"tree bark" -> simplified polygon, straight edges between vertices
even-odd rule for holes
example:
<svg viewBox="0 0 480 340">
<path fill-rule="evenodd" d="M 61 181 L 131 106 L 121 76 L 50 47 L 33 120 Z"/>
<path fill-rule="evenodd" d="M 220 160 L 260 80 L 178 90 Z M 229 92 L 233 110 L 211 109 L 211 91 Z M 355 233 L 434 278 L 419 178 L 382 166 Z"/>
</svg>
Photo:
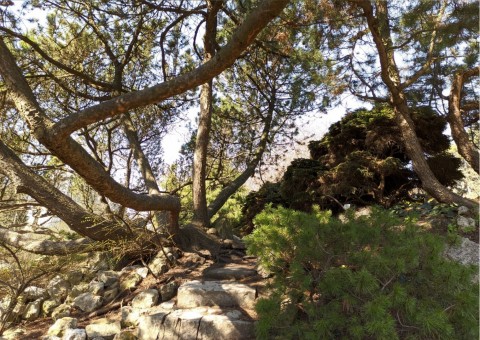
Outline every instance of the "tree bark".
<svg viewBox="0 0 480 340">
<path fill-rule="evenodd" d="M 0 242 L 18 249 L 20 249 L 31 253 L 43 255 L 65 255 L 77 253 L 82 253 L 94 251 L 99 247 L 90 240 L 83 238 L 82 239 L 67 241 L 53 241 L 44 236 L 41 236 L 34 233 L 21 234 L 16 232 L 11 231 L 6 228 L 0 226 Z"/>
<path fill-rule="evenodd" d="M 213 80 L 211 79 L 202 85 L 200 95 L 200 110 L 194 155 L 192 183 L 193 205 L 193 214 L 192 224 L 199 227 L 207 227 L 211 224 L 208 214 L 206 194 L 206 175 L 207 153 L 210 136 L 212 114 Z M 223 3 L 223 0 L 207 0 L 207 15 L 205 27 L 204 42 L 204 63 L 209 62 L 215 54 L 216 35 L 217 25 L 217 14 Z"/>
<path fill-rule="evenodd" d="M 451 128 L 451 133 L 454 141 L 455 141 L 459 153 L 477 173 L 480 173 L 480 162 L 479 151 L 471 141 L 464 127 L 464 123 L 462 117 L 461 103 L 462 95 L 462 89 L 465 82 L 470 77 L 479 75 L 479 67 L 474 68 L 466 71 L 460 71 L 454 74 L 451 91 L 449 98 L 449 110 L 447 116 L 447 120 Z M 477 104 L 477 110 L 478 108 L 478 102 Z"/>
<path fill-rule="evenodd" d="M 90 213 L 80 206 L 67 196 L 50 184 L 42 177 L 33 172 L 0 140 L 0 173 L 8 177 L 12 182 L 18 192 L 27 194 L 64 221 L 73 230 L 81 235 L 97 241 L 129 239 L 133 235 L 117 222 L 104 219 L 103 217 Z"/>
<path fill-rule="evenodd" d="M 395 62 L 394 53 L 389 24 L 388 3 L 384 1 L 380 0 L 376 2 L 376 12 L 374 16 L 372 3 L 367 0 L 356 2 L 362 9 L 379 55 L 381 70 L 381 76 L 390 93 L 390 105 L 394 108 L 395 119 L 400 129 L 405 146 L 406 153 L 412 161 L 413 168 L 421 180 L 423 187 L 429 194 L 440 202 L 449 203 L 454 203 L 478 210 L 478 204 L 472 201 L 455 194 L 440 183 L 431 170 L 425 158 L 423 149 L 415 132 L 414 125 L 406 99 L 404 90 L 401 86 L 400 75 L 398 68 Z"/>
<path fill-rule="evenodd" d="M 160 195 L 160 190 L 149 161 L 143 151 L 131 118 L 128 114 L 123 114 L 122 119 L 123 127 L 133 153 L 136 162 L 139 168 L 149 195 Z M 170 211 L 170 222 L 166 225 L 167 231 L 170 235 L 177 235 L 180 231 L 178 223 L 178 211 Z M 161 214 L 160 212 L 154 210 L 153 221 L 156 228 L 163 228 Z"/>
</svg>

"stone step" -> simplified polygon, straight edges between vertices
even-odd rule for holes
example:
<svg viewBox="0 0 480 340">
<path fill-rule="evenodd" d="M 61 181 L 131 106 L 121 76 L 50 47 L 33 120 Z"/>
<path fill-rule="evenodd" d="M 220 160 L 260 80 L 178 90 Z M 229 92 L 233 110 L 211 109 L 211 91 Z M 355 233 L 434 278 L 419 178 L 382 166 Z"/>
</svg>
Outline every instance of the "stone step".
<svg viewBox="0 0 480 340">
<path fill-rule="evenodd" d="M 171 312 L 167 311 L 141 317 L 138 326 L 138 338 L 144 340 L 169 339 L 190 340 L 219 340 L 223 339 L 234 340 L 244 340 L 255 339 L 254 330 L 254 322 L 249 320 L 243 320 L 241 311 L 233 310 L 228 312 L 222 311 L 214 308 L 202 307 L 190 309 L 178 309 Z"/>
<path fill-rule="evenodd" d="M 219 267 L 211 267 L 206 269 L 203 273 L 203 277 L 208 280 L 237 280 L 252 277 L 258 274 L 256 270 L 246 266 L 230 265 L 229 264 Z"/>
<path fill-rule="evenodd" d="M 233 283 L 229 283 L 218 281 L 200 281 L 196 280 L 185 283 L 178 288 L 177 297 L 177 307 L 182 309 L 204 306 L 235 307 L 241 307 L 247 309 L 253 309 L 255 305 L 256 290 L 244 284 Z"/>
</svg>

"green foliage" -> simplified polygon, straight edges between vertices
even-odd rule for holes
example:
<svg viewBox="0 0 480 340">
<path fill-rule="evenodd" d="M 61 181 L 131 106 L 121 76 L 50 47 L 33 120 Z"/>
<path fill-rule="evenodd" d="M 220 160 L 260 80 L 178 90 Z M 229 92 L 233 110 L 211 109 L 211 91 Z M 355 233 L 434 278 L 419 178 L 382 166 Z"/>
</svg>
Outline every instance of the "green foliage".
<svg viewBox="0 0 480 340">
<path fill-rule="evenodd" d="M 471 284 L 472 275 L 476 270 L 449 261 L 442 257 L 444 240 L 438 236 L 421 231 L 409 221 L 402 221 L 389 212 L 375 208 L 370 216 L 353 217 L 353 212 L 341 220 L 332 218 L 330 213 L 314 208 L 314 213 L 309 214 L 280 207 L 274 208 L 269 206 L 255 218 L 256 230 L 246 238 L 249 253 L 258 256 L 260 264 L 274 274 L 270 296 L 259 301 L 257 308 L 260 318 L 257 328 L 257 336 L 261 339 L 472 339 L 478 338 L 478 284 Z"/>
<path fill-rule="evenodd" d="M 332 125 L 326 135 L 321 140 L 309 142 L 311 159 L 297 159 L 293 161 L 278 184 L 280 198 L 274 196 L 275 201 L 268 201 L 264 193 L 271 190 L 271 185 L 250 196 L 263 197 L 259 206 L 256 200 L 247 200 L 247 205 L 244 210 L 250 212 L 246 216 L 247 224 L 252 225 L 253 212 L 258 213 L 269 202 L 276 204 L 280 203 L 286 207 L 309 212 L 313 204 L 336 212 L 341 211 L 343 204 L 349 203 L 361 206 L 375 204 L 390 207 L 403 200 L 412 200 L 409 194 L 410 190 L 421 186 L 420 181 L 410 165 L 410 160 L 405 151 L 401 134 L 395 122 L 392 109 L 383 105 L 377 105 L 371 110 L 359 109 L 346 115 L 341 121 Z M 461 160 L 448 152 L 449 140 L 443 133 L 447 122 L 429 107 L 417 107 L 412 112 L 412 118 L 416 125 L 416 132 L 424 150 L 428 161 L 435 175 L 442 184 L 451 186 L 463 177 L 460 169 Z M 248 206 L 256 203 L 256 207 Z"/>
</svg>

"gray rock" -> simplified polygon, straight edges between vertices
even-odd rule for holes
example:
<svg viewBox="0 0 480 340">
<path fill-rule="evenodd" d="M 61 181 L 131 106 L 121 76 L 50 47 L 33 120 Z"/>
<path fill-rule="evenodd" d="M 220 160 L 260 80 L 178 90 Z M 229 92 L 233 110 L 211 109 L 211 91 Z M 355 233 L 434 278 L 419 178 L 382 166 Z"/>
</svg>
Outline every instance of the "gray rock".
<svg viewBox="0 0 480 340">
<path fill-rule="evenodd" d="M 191 281 L 180 286 L 177 293 L 177 304 L 178 308 L 191 308 L 201 306 L 239 307 L 253 309 L 255 304 L 256 293 L 255 289 L 243 284 L 230 283 L 226 283 L 215 281 L 207 281 L 203 282 L 197 281 Z"/>
<path fill-rule="evenodd" d="M 133 271 L 140 275 L 144 280 L 148 275 L 148 271 L 149 272 L 147 267 L 135 266 L 129 266 L 122 269 L 122 272 L 129 272 Z"/>
<path fill-rule="evenodd" d="M 56 336 L 62 336 L 66 330 L 72 328 L 76 328 L 77 324 L 77 319 L 69 317 L 65 317 L 57 320 L 55 322 L 49 329 L 47 332 L 47 335 Z"/>
<path fill-rule="evenodd" d="M 244 250 L 246 249 L 246 246 L 243 240 L 237 236 L 235 235 L 233 235 L 232 238 L 233 244 L 232 242 L 232 247 L 233 249 Z"/>
<path fill-rule="evenodd" d="M 98 282 L 103 282 L 105 287 L 109 287 L 113 285 L 118 282 L 120 273 L 113 271 L 102 271 L 98 273 L 97 278 Z"/>
<path fill-rule="evenodd" d="M 173 282 L 170 282 L 161 286 L 160 289 L 161 300 L 163 301 L 167 301 L 171 299 L 176 296 L 177 291 L 178 287 L 176 282 L 175 281 L 171 281 Z"/>
<path fill-rule="evenodd" d="M 87 339 L 87 335 L 85 329 L 73 328 L 65 330 L 62 340 L 85 340 Z"/>
<path fill-rule="evenodd" d="M 97 337 L 101 337 L 105 339 L 113 339 L 115 335 L 121 332 L 121 327 L 120 322 L 116 321 L 112 321 L 104 318 L 96 320 L 92 323 L 86 326 L 85 330 L 89 339 Z"/>
<path fill-rule="evenodd" d="M 54 309 L 52 313 L 52 319 L 56 321 L 57 320 L 61 318 L 68 317 L 70 316 L 71 312 L 71 308 L 69 305 L 65 304 L 61 304 Z"/>
<path fill-rule="evenodd" d="M 48 293 L 52 299 L 55 299 L 59 301 L 64 301 L 66 298 L 68 294 L 70 289 L 70 283 L 58 275 L 52 279 L 47 285 L 47 289 Z"/>
<path fill-rule="evenodd" d="M 80 295 L 74 299 L 73 306 L 78 308 L 85 312 L 91 312 L 98 308 L 102 305 L 103 300 L 101 296 L 97 296 L 88 292 Z"/>
<path fill-rule="evenodd" d="M 458 216 L 457 219 L 457 224 L 463 232 L 464 231 L 472 231 L 475 227 L 475 221 L 473 218 L 461 216 Z"/>
<path fill-rule="evenodd" d="M 60 305 L 59 301 L 53 299 L 49 299 L 44 301 L 43 300 L 42 309 L 42 314 L 45 316 L 50 316 L 55 309 L 57 307 Z"/>
<path fill-rule="evenodd" d="M 169 261 L 165 255 L 167 252 L 164 254 L 161 250 L 150 262 L 148 266 L 153 274 L 153 275 L 158 276 L 168 271 L 169 269 Z"/>
<path fill-rule="evenodd" d="M 31 302 L 26 305 L 23 315 L 23 319 L 30 321 L 34 320 L 39 317 L 40 314 L 42 309 L 42 300 L 37 300 L 32 302 Z"/>
<path fill-rule="evenodd" d="M 479 244 L 472 241 L 467 238 L 461 238 L 460 243 L 448 247 L 445 252 L 446 257 L 450 259 L 460 263 L 464 265 L 478 265 L 479 257 Z"/>
<path fill-rule="evenodd" d="M 90 292 L 94 295 L 99 295 L 99 296 L 103 295 L 104 289 L 105 291 L 105 286 L 104 282 L 99 282 L 93 281 L 89 283 L 89 292 Z"/>
<path fill-rule="evenodd" d="M 80 284 L 73 286 L 67 298 L 67 301 L 73 301 L 74 299 L 75 298 L 81 294 L 88 292 L 90 287 L 89 288 L 89 284 L 85 283 L 80 283 Z"/>
<path fill-rule="evenodd" d="M 122 330 L 120 334 L 115 335 L 114 340 L 133 340 L 138 339 L 136 335 L 136 331 L 130 330 Z"/>
<path fill-rule="evenodd" d="M 48 293 L 46 289 L 34 286 L 30 286 L 24 289 L 23 295 L 25 299 L 25 302 L 31 302 L 36 300 L 43 299 L 44 300 L 48 298 Z"/>
<path fill-rule="evenodd" d="M 120 288 L 122 291 L 125 290 L 136 287 L 142 280 L 141 276 L 135 272 L 126 272 L 121 274 L 119 280 L 120 284 Z"/>
<path fill-rule="evenodd" d="M 91 258 L 89 259 L 88 264 L 89 268 L 93 270 L 94 271 L 101 271 L 101 270 L 105 271 L 110 269 L 110 263 L 111 255 L 106 252 L 95 252 Z"/>
<path fill-rule="evenodd" d="M 156 305 L 159 299 L 159 294 L 158 290 L 154 289 L 148 289 L 138 294 L 132 301 L 132 307 L 138 309 L 148 308 L 153 306 Z"/>
<path fill-rule="evenodd" d="M 176 310 L 170 313 L 166 312 L 162 312 L 141 317 L 138 327 L 138 337 L 143 340 L 158 339 L 177 339 L 181 334 L 181 339 L 208 339 L 212 340 L 221 339 L 254 339 L 254 326 L 253 322 L 249 321 L 240 320 L 241 313 L 232 313 L 230 316 L 215 314 L 221 311 L 212 312 L 209 308 L 204 307 L 185 310 Z"/>
<path fill-rule="evenodd" d="M 104 303 L 108 303 L 114 300 L 114 299 L 118 294 L 118 288 L 111 288 L 111 289 L 104 291 L 103 296 Z"/>
<path fill-rule="evenodd" d="M 231 340 L 250 339 L 255 339 L 254 324 L 253 322 L 249 321 L 240 320 L 236 317 L 224 315 L 207 315 L 202 318 L 198 332 L 198 338 L 203 339 L 227 339 Z"/>
<path fill-rule="evenodd" d="M 464 215 L 462 216 L 468 215 L 470 211 L 469 210 L 468 208 L 464 206 L 460 206 L 458 209 L 458 215 Z"/>
<path fill-rule="evenodd" d="M 82 272 L 80 271 L 70 271 L 72 272 L 68 272 L 66 276 L 66 279 L 70 284 L 72 286 L 78 285 L 82 280 L 84 276 Z"/>
<path fill-rule="evenodd" d="M 210 268 L 206 269 L 203 273 L 205 279 L 212 280 L 236 280 L 254 276 L 258 273 L 256 270 L 247 267 L 235 266 L 230 267 Z"/>
</svg>

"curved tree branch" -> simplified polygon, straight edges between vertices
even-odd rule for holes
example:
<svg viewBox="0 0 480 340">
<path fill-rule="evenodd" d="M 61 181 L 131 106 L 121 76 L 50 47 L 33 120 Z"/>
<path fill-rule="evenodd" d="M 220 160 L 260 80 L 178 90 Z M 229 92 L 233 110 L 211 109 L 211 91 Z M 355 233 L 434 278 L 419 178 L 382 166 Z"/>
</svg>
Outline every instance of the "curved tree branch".
<svg viewBox="0 0 480 340">
<path fill-rule="evenodd" d="M 53 127 L 52 135 L 57 138 L 62 139 L 79 129 L 97 121 L 123 113 L 131 109 L 152 104 L 194 88 L 217 76 L 224 70 L 233 64 L 239 55 L 253 42 L 255 38 L 266 25 L 282 11 L 289 1 L 285 0 L 266 0 L 261 2 L 257 8 L 250 13 L 232 35 L 229 42 L 209 61 L 203 64 L 196 69 L 173 79 L 145 89 L 124 94 L 113 99 L 90 107 L 76 113 L 72 114 L 56 123 Z"/>
</svg>

